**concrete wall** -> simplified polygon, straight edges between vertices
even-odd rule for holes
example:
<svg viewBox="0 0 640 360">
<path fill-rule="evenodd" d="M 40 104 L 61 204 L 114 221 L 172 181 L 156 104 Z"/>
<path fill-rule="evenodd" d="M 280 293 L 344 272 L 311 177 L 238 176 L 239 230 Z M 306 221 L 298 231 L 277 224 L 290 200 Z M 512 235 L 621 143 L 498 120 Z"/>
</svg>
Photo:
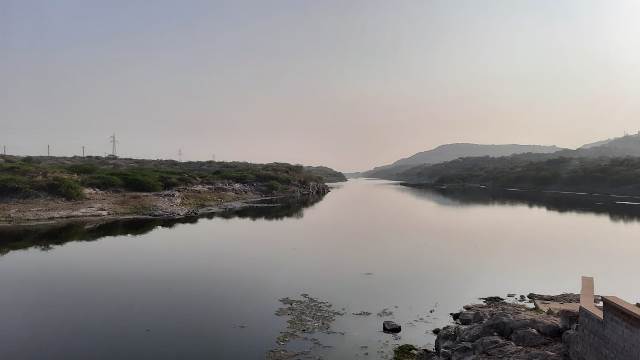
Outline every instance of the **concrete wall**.
<svg viewBox="0 0 640 360">
<path fill-rule="evenodd" d="M 603 307 L 602 312 L 594 306 L 581 306 L 579 313 L 579 324 L 577 330 L 576 339 L 571 348 L 571 357 L 575 360 L 640 360 L 640 308 L 630 304 L 616 297 L 603 297 Z"/>
</svg>

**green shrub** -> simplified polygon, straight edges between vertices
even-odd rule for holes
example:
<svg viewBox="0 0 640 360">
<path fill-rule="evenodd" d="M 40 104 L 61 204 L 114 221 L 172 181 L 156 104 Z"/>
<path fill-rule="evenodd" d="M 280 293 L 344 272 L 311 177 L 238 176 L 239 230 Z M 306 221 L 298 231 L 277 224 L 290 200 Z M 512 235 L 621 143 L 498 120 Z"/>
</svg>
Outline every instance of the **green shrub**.
<svg viewBox="0 0 640 360">
<path fill-rule="evenodd" d="M 124 188 L 131 191 L 150 192 L 155 192 L 163 190 L 163 186 L 161 182 L 155 178 L 149 175 L 143 174 L 130 173 L 120 174 L 119 178 L 122 180 Z"/>
<path fill-rule="evenodd" d="M 72 173 L 80 175 L 94 174 L 98 171 L 98 167 L 96 165 L 92 164 L 74 164 L 76 165 L 71 165 L 67 167 L 67 170 Z"/>
<path fill-rule="evenodd" d="M 82 179 L 82 184 L 87 187 L 97 188 L 103 190 L 119 188 L 123 187 L 123 181 L 119 178 L 115 176 L 103 174 L 94 174 L 96 175 L 91 175 Z"/>
<path fill-rule="evenodd" d="M 0 196 L 24 196 L 28 195 L 33 192 L 30 186 L 27 178 L 21 176 L 11 175 L 0 175 Z"/>
<path fill-rule="evenodd" d="M 35 159 L 34 158 L 30 156 L 27 156 L 23 158 L 22 157 L 21 162 L 24 163 L 28 164 L 32 164 L 36 163 Z"/>
<path fill-rule="evenodd" d="M 281 184 L 278 182 L 274 180 L 268 181 L 265 185 L 268 190 L 274 192 L 279 191 L 281 188 Z"/>
<path fill-rule="evenodd" d="M 75 181 L 70 179 L 60 177 L 56 177 L 45 181 L 43 188 L 47 193 L 52 195 L 57 196 L 63 197 L 68 200 L 78 200 L 84 198 L 84 194 L 81 186 Z"/>
</svg>

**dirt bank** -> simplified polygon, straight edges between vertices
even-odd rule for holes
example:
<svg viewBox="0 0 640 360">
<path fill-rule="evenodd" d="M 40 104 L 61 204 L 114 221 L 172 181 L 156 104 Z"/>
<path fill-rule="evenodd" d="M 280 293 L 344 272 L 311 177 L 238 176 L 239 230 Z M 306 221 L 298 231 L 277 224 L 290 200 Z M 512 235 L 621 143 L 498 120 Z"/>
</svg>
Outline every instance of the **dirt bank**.
<svg viewBox="0 0 640 360">
<path fill-rule="evenodd" d="M 144 217 L 171 218 L 194 216 L 241 207 L 248 202 L 275 197 L 311 195 L 323 195 L 330 190 L 325 184 L 312 183 L 305 187 L 282 193 L 266 193 L 251 185 L 232 183 L 212 185 L 185 187 L 163 192 L 116 192 L 85 189 L 85 199 L 70 201 L 52 197 L 46 197 L 34 199 L 11 200 L 7 199 L 0 201 L 0 225 L 39 224 L 78 219 L 112 219 Z"/>
</svg>

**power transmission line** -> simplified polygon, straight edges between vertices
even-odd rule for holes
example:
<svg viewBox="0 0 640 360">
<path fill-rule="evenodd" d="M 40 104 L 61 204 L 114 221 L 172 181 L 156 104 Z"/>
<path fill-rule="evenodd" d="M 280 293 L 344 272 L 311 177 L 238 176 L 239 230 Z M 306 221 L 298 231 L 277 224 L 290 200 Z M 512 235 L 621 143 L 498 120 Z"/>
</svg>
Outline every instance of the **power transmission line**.
<svg viewBox="0 0 640 360">
<path fill-rule="evenodd" d="M 110 141 L 112 145 L 112 153 L 111 155 L 115 157 L 117 154 L 116 150 L 116 146 L 118 142 L 116 138 L 116 134 L 114 132 L 113 135 L 109 137 Z"/>
</svg>

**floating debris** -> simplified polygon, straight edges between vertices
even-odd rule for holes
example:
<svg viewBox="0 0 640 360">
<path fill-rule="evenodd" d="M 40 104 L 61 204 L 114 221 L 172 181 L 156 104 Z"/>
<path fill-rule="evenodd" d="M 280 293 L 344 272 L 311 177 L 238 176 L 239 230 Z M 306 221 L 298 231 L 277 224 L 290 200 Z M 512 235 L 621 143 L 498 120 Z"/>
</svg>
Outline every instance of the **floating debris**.
<svg viewBox="0 0 640 360">
<path fill-rule="evenodd" d="M 319 339 L 309 336 L 316 333 L 321 333 L 329 335 L 336 334 L 344 335 L 344 332 L 332 331 L 331 326 L 337 316 L 341 316 L 345 313 L 333 309 L 330 303 L 316 299 L 306 294 L 301 294 L 301 299 L 292 299 L 288 297 L 278 300 L 285 306 L 276 310 L 275 315 L 289 317 L 286 330 L 282 331 L 276 339 L 278 347 L 267 352 L 266 356 L 267 360 L 282 360 L 305 357 L 309 357 L 313 350 L 330 348 L 332 346 L 327 346 L 322 344 Z M 297 352 L 293 352 L 286 349 L 287 344 L 293 340 L 299 340 L 309 344 L 309 349 Z"/>
<path fill-rule="evenodd" d="M 393 316 L 394 313 L 389 308 L 385 308 L 378 312 L 377 315 L 379 317 L 386 317 Z"/>
<path fill-rule="evenodd" d="M 352 315 L 357 316 L 369 316 L 373 313 L 366 311 L 360 311 L 356 313 L 352 313 Z"/>
</svg>

